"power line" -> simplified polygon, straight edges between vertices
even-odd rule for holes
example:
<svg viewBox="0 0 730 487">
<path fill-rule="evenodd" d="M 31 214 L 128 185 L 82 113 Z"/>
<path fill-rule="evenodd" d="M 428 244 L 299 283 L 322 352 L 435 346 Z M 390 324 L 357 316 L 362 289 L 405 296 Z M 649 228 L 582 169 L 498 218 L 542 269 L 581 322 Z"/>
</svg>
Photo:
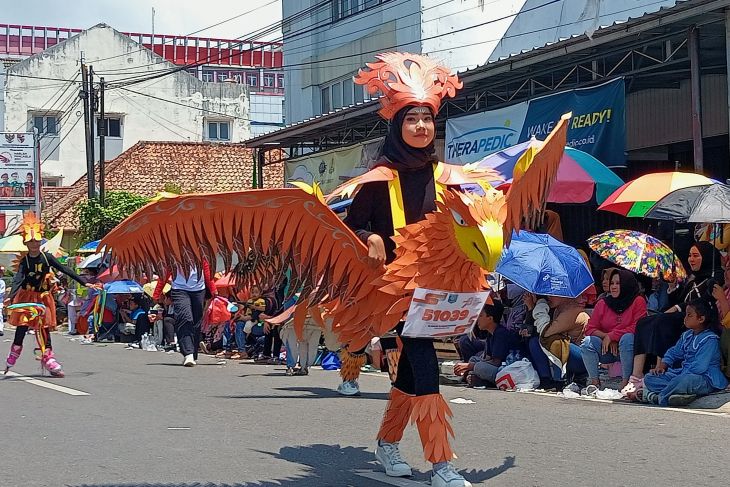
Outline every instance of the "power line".
<svg viewBox="0 0 730 487">
<path fill-rule="evenodd" d="M 273 0 L 269 2 L 247 11 L 220 21 L 215 24 L 199 29 L 183 36 L 173 36 L 168 40 L 173 42 L 176 37 L 188 37 L 210 29 L 226 23 L 239 18 L 243 16 L 254 12 L 277 2 L 280 0 Z M 149 49 L 143 46 L 138 50 L 131 53 L 125 53 L 92 61 L 93 63 L 97 63 L 133 54 L 139 52 Z M 120 68 L 118 69 L 111 69 L 104 72 L 100 72 L 96 74 L 104 74 L 108 71 L 115 71 L 127 68 Z M 163 46 L 166 45 L 168 41 L 166 41 L 159 45 Z M 152 38 L 152 46 L 154 49 L 154 38 Z"/>
<path fill-rule="evenodd" d="M 323 7 L 331 5 L 331 0 L 324 0 L 319 3 L 302 11 L 296 13 L 286 19 L 277 22 L 241 37 L 236 39 L 248 38 L 228 47 L 229 50 L 234 49 L 248 42 L 251 42 L 251 37 L 260 36 L 265 35 L 278 29 L 285 21 L 292 22 L 304 16 L 309 15 Z M 196 62 L 170 68 L 165 72 L 147 77 L 139 76 L 116 81 L 121 82 L 125 85 L 130 85 L 168 75 L 184 70 L 203 65 L 209 63 L 214 56 L 210 54 L 204 59 Z M 218 56 L 218 61 L 229 59 L 233 54 L 232 52 L 224 56 Z"/>
<path fill-rule="evenodd" d="M 74 77 L 65 81 L 58 90 L 51 95 L 48 100 L 42 104 L 39 110 L 43 110 L 45 106 L 55 98 L 57 99 L 52 103 L 52 105 L 41 115 L 44 119 L 52 110 L 56 103 L 58 103 L 71 86 L 78 76 L 78 72 Z M 32 112 L 28 117 L 25 123 L 19 127 L 16 131 L 17 132 L 23 129 L 23 127 L 28 125 L 32 119 L 32 117 L 39 116 L 33 113 Z M 56 98 L 57 94 L 59 96 Z M 63 88 L 65 85 L 65 89 Z"/>
<path fill-rule="evenodd" d="M 419 39 L 420 42 L 431 40 L 481 27 L 514 17 L 520 14 L 528 13 L 561 1 L 562 0 L 550 0 L 545 3 L 521 11 L 516 13 L 507 15 L 445 33 Z M 285 69 L 302 66 L 306 66 L 311 67 L 312 65 L 345 59 L 358 58 L 364 55 L 371 54 L 375 54 L 390 50 L 396 49 L 401 45 L 398 44 L 369 51 L 365 51 L 352 55 L 343 55 L 315 61 L 289 64 L 281 67 Z M 116 86 L 128 86 L 142 82 L 166 76 L 172 73 L 163 73 L 132 81 Z M 179 68 L 185 69 L 191 66 Z"/>
<path fill-rule="evenodd" d="M 246 118 L 212 110 L 206 109 L 202 107 L 196 107 L 188 105 L 172 100 L 166 99 L 152 95 L 140 92 L 124 87 L 120 87 L 116 88 L 119 89 L 142 96 L 173 104 L 194 110 L 198 110 L 209 113 L 220 115 L 229 118 L 243 120 L 249 121 Z"/>
<path fill-rule="evenodd" d="M 189 137 L 184 136 L 168 127 L 164 125 L 160 122 L 152 117 L 148 110 L 141 106 L 135 101 L 131 98 L 127 96 L 123 93 L 119 93 L 121 97 L 125 99 L 129 103 L 133 105 L 138 108 L 140 112 L 162 127 L 168 130 L 174 134 L 184 139 L 189 139 Z M 165 118 L 158 114 L 156 114 L 157 117 L 170 124 L 180 129 L 193 134 L 197 138 L 200 134 L 197 133 L 179 125 Z"/>
</svg>

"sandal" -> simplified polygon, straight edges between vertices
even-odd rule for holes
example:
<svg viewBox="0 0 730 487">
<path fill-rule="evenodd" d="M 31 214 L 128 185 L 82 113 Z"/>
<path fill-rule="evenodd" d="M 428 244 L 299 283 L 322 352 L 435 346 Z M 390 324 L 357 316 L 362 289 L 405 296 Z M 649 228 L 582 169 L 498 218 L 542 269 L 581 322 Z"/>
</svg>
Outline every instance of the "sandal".
<svg viewBox="0 0 730 487">
<path fill-rule="evenodd" d="M 638 397 L 644 386 L 643 379 L 633 375 L 630 376 L 628 384 L 620 391 L 628 400 L 635 401 L 639 401 Z"/>
</svg>

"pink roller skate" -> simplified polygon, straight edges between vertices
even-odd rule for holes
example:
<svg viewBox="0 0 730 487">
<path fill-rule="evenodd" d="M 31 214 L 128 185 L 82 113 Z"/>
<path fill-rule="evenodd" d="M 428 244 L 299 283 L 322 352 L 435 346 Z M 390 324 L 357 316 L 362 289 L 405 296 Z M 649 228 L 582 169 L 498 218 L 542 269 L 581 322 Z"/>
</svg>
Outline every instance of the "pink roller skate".
<svg viewBox="0 0 730 487">
<path fill-rule="evenodd" d="M 6 360 L 5 375 L 9 370 L 9 369 L 15 365 L 22 351 L 22 345 L 20 346 L 13 344 L 11 347 L 9 354 Z"/>
<path fill-rule="evenodd" d="M 47 350 L 41 359 L 42 367 L 48 371 L 52 377 L 57 377 L 61 378 L 65 375 L 62 369 L 61 364 L 57 362 L 54 355 L 52 350 Z"/>
</svg>

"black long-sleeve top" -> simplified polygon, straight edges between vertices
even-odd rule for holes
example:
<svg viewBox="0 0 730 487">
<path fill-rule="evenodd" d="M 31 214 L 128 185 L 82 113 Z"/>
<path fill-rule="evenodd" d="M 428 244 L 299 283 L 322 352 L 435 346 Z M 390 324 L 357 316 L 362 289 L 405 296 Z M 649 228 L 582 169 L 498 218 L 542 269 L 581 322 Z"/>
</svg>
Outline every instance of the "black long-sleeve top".
<svg viewBox="0 0 730 487">
<path fill-rule="evenodd" d="M 52 254 L 46 252 L 42 252 L 34 257 L 26 254 L 20 262 L 18 271 L 13 278 L 12 287 L 9 297 L 11 300 L 21 288 L 41 292 L 48 291 L 48 281 L 46 277 L 51 270 L 53 268 L 65 274 L 82 285 L 86 285 L 86 281 L 75 273 L 72 269 L 60 263 Z"/>
<path fill-rule="evenodd" d="M 349 209 L 348 214 L 344 221 L 358 236 L 365 244 L 370 235 L 374 233 L 379 235 L 384 241 L 386 253 L 386 263 L 390 263 L 395 257 L 395 243 L 391 238 L 395 233 L 392 219 L 388 183 L 384 181 L 377 181 L 364 184 L 356 194 Z M 433 168 L 430 163 L 419 170 L 399 172 L 399 176 L 405 216 L 405 220 L 407 224 L 415 223 L 424 219 L 426 214 L 435 211 L 436 207 L 435 201 L 436 197 Z"/>
</svg>

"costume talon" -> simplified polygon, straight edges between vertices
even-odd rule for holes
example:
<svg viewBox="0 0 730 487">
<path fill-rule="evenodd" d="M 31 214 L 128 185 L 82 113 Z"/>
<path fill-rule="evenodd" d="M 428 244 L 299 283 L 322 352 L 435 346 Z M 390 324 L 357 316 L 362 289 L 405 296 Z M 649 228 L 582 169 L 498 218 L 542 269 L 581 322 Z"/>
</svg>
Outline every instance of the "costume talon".
<svg viewBox="0 0 730 487">
<path fill-rule="evenodd" d="M 456 292 L 477 292 L 486 288 L 485 271 L 493 271 L 504 246 L 525 221 L 532 221 L 541 213 L 555 179 L 565 144 L 569 115 L 563 116 L 543 144 L 522 156 L 506 196 L 488 185 L 501 176 L 476 164 L 457 167 L 437 161 L 432 139 L 422 148 L 404 141 L 405 129 L 432 122 L 444 97 L 453 96 L 461 84 L 456 74 L 428 57 L 404 53 L 385 53 L 358 74 L 354 82 L 367 86 L 371 93 L 382 92 L 380 115 L 392 122 L 380 158 L 373 169 L 343 184 L 327 198 L 353 197 L 347 217 L 343 222 L 328 208 L 319 188 L 297 183 L 297 187 L 199 195 L 184 195 L 151 203 L 132 215 L 106 236 L 99 245 L 113 248 L 117 266 L 129 274 L 164 274 L 168 269 L 199 267 L 204 259 L 213 263 L 220 254 L 227 271 L 236 256 L 241 263 L 235 269 L 238 285 L 275 288 L 289 271 L 290 294 L 300 294 L 293 316 L 295 328 L 299 336 L 308 313 L 321 325 L 326 322 L 347 350 L 361 351 L 373 338 L 401 328 L 416 287 Z M 397 373 L 378 437 L 394 476 L 407 470 L 395 447 L 410 417 L 419 430 L 426 458 L 439 465 L 445 483 L 460 476 L 442 464 L 454 457 L 449 441 L 451 412 L 439 391 L 438 362 L 431 340 L 400 336 L 400 356 L 388 355 L 389 363 L 397 359 Z M 386 266 L 371 267 L 367 244 L 373 232 L 384 239 Z M 343 355 L 343 377 L 357 377 L 363 359 L 347 351 Z M 484 197 L 460 191 L 459 185 L 477 183 L 485 189 Z"/>
<path fill-rule="evenodd" d="M 380 429 L 377 435 L 377 439 L 387 443 L 397 443 L 402 439 L 403 433 L 411 417 L 414 401 L 414 396 L 403 392 L 396 388 L 392 388 L 390 394 L 389 400 L 383 417 Z"/>
<path fill-rule="evenodd" d="M 340 375 L 343 381 L 356 381 L 359 377 L 362 368 L 368 359 L 364 353 L 356 354 L 351 353 L 343 349 L 339 353 L 341 364 L 340 371 Z"/>
</svg>

